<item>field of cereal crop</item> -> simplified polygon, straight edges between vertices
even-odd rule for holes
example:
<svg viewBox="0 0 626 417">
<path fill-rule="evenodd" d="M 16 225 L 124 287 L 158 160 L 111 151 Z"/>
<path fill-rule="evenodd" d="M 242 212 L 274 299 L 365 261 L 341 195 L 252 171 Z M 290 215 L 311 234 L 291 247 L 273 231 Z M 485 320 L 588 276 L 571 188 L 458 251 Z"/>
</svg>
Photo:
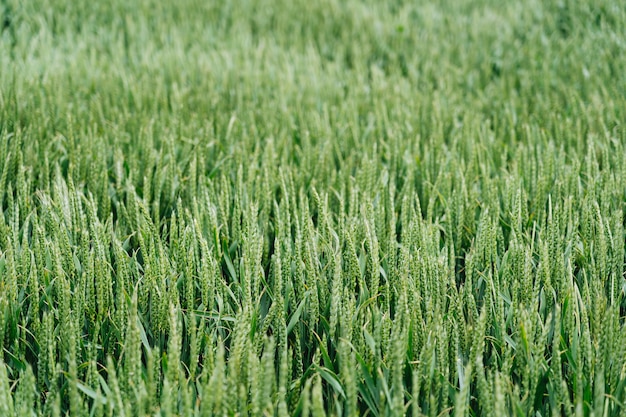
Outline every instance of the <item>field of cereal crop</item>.
<svg viewBox="0 0 626 417">
<path fill-rule="evenodd" d="M 442 0 L 438 1 L 312 0 L 156 1 L 0 0 L 0 416 L 431 416 L 626 416 L 626 3 L 618 0 Z"/>
</svg>

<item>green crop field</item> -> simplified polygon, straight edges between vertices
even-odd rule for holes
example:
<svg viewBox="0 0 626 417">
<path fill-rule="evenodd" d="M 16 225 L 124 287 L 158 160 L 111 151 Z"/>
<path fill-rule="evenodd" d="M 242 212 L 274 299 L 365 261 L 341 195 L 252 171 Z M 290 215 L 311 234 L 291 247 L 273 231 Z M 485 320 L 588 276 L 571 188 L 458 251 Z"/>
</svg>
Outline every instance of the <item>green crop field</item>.
<svg viewBox="0 0 626 417">
<path fill-rule="evenodd" d="M 0 0 L 0 417 L 43 416 L 358 416 L 626 416 L 626 2 L 619 0 L 386 0 L 109 0 Z"/>
</svg>

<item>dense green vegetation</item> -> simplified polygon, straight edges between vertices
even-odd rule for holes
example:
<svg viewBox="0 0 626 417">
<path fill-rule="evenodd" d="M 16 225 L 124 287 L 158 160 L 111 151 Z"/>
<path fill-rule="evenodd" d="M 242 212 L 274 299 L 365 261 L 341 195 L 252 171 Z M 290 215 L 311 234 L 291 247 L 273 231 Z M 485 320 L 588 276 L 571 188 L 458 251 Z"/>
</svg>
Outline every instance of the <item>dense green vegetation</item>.
<svg viewBox="0 0 626 417">
<path fill-rule="evenodd" d="M 626 289 L 625 270 L 626 136 L 626 4 L 617 0 L 546 1 L 446 0 L 435 2 L 327 0 L 156 1 L 2 0 L 0 4 L 0 416 L 146 416 L 323 416 L 448 416 L 626 416 Z"/>
</svg>

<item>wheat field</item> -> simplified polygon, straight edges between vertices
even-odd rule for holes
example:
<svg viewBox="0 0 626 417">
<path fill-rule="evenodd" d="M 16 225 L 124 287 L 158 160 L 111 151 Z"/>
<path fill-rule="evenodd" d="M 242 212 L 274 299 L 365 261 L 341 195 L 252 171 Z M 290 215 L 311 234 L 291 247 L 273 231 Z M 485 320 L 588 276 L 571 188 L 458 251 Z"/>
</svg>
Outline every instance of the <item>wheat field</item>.
<svg viewBox="0 0 626 417">
<path fill-rule="evenodd" d="M 626 416 L 626 3 L 618 0 L 442 0 L 438 1 L 310 0 L 161 1 L 1 0 L 0 9 L 0 416 L 468 416 Z"/>
</svg>

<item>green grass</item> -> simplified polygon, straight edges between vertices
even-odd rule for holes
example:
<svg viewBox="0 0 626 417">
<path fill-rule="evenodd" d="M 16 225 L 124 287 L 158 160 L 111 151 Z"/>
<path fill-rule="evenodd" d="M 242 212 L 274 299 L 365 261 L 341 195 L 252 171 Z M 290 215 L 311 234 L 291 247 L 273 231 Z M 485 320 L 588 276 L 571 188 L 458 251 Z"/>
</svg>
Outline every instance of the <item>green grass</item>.
<svg viewBox="0 0 626 417">
<path fill-rule="evenodd" d="M 625 277 L 626 147 L 626 4 L 617 0 L 454 0 L 433 2 L 309 0 L 165 1 L 1 0 L 0 9 L 0 416 L 354 416 L 626 416 L 626 281 Z"/>
</svg>

